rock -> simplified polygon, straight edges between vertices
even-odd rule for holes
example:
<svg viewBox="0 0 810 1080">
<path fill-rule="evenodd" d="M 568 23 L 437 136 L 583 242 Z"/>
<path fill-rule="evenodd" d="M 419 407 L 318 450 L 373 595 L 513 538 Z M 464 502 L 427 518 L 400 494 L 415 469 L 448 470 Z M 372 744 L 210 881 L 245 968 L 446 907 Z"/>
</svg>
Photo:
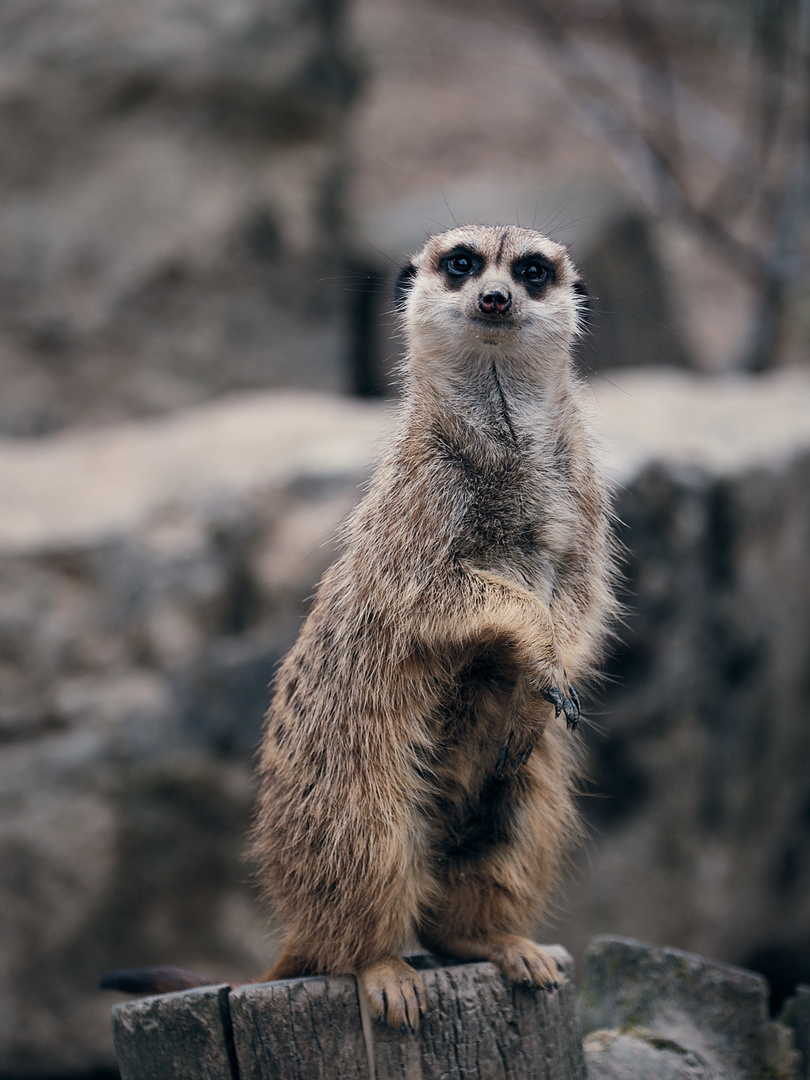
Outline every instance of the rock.
<svg viewBox="0 0 810 1080">
<path fill-rule="evenodd" d="M 250 977 L 267 967 L 271 949 L 253 897 L 245 852 L 253 802 L 252 759 L 275 663 L 294 635 L 313 583 L 334 555 L 334 529 L 353 501 L 385 422 L 385 410 L 322 397 L 283 395 L 231 400 L 171 418 L 26 442 L 0 441 L 0 483 L 7 497 L 0 520 L 0 582 L 5 598 L 0 614 L 0 859 L 0 1073 L 40 1075 L 110 1065 L 109 998 L 95 990 L 105 970 L 175 957 L 183 965 L 226 979 Z"/>
<path fill-rule="evenodd" d="M 298 385 L 337 390 L 345 386 L 342 297 L 322 282 L 340 274 L 343 225 L 344 130 L 360 72 L 344 29 L 345 3 L 298 0 L 209 0 L 167 5 L 148 0 L 42 0 L 0 9 L 0 138 L 12 150 L 0 162 L 0 373 L 4 384 L 0 431 L 32 434 L 79 422 L 178 408 L 239 387 Z"/>
<path fill-rule="evenodd" d="M 802 1080 L 807 1080 L 810 1075 L 810 986 L 801 985 L 796 988 L 796 994 L 786 1002 L 785 1007 L 780 1017 L 780 1021 L 794 1030 L 796 1043 L 799 1052 L 800 1064 L 798 1075 Z"/>
<path fill-rule="evenodd" d="M 587 1034 L 588 1076 L 607 1080 L 622 1077 L 632 1080 L 652 1077 L 717 1080 L 759 1080 L 764 1076 L 789 1080 L 794 1076 L 795 1054 L 788 1029 L 768 1020 L 768 988 L 765 980 L 756 974 L 669 948 L 657 948 L 624 938 L 597 938 L 588 950 L 581 992 L 583 1026 Z"/>
<path fill-rule="evenodd" d="M 565 929 L 557 930 L 576 956 L 593 932 L 642 936 L 761 970 L 781 995 L 810 972 L 810 904 L 810 796 L 804 764 L 810 754 L 810 732 L 806 723 L 806 674 L 810 667 L 810 445 L 806 376 L 798 374 L 765 380 L 694 380 L 673 374 L 652 376 L 626 373 L 615 377 L 622 392 L 593 383 L 599 409 L 610 425 L 605 442 L 623 458 L 615 462 L 620 540 L 626 545 L 624 596 L 628 615 L 607 670 L 608 679 L 590 707 L 596 725 L 588 733 L 593 795 L 582 802 L 594 831 L 577 885 L 567 890 Z"/>
<path fill-rule="evenodd" d="M 712 1065 L 693 1051 L 671 1039 L 637 1034 L 625 1034 L 615 1031 L 599 1030 L 588 1035 L 584 1041 L 588 1080 L 690 1080 L 714 1080 L 717 1074 L 712 1071 Z"/>
</svg>

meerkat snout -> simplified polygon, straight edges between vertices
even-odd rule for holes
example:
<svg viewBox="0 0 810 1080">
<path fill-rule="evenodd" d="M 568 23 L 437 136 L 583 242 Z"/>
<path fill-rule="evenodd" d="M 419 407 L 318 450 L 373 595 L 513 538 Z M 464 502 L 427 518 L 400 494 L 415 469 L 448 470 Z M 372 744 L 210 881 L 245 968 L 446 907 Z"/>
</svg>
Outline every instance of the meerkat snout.
<svg viewBox="0 0 810 1080">
<path fill-rule="evenodd" d="M 508 313 L 512 306 L 512 296 L 508 286 L 500 282 L 487 285 L 478 296 L 477 301 L 478 310 L 489 316 L 502 316 Z"/>
</svg>

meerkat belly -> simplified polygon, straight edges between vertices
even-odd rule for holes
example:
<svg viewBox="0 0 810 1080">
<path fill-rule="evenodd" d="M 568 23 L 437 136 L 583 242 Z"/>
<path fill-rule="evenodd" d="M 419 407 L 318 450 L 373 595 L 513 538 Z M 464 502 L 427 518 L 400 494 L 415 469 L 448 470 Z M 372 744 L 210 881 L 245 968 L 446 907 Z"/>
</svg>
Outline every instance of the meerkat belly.
<svg viewBox="0 0 810 1080">
<path fill-rule="evenodd" d="M 499 845 L 509 843 L 517 793 L 514 779 L 496 776 L 496 762 L 507 724 L 508 706 L 518 674 L 516 667 L 497 649 L 480 651 L 466 664 L 445 690 L 435 723 L 436 727 L 435 750 L 428 769 L 431 779 L 429 803 L 426 808 L 427 834 L 432 856 L 437 866 L 483 856 Z"/>
</svg>

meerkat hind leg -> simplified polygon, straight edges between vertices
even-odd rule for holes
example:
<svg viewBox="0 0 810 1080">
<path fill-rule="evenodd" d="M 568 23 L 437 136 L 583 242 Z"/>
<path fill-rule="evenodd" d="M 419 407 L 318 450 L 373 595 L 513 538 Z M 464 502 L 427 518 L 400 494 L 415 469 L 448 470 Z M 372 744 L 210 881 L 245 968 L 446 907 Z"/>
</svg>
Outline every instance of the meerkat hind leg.
<svg viewBox="0 0 810 1080">
<path fill-rule="evenodd" d="M 257 982 L 269 982 L 302 977 L 313 974 L 313 966 L 296 953 L 293 948 L 285 945 L 273 966 L 258 978 Z"/>
<path fill-rule="evenodd" d="M 540 946 L 528 938 L 511 934 L 494 933 L 474 939 L 452 938 L 432 943 L 430 947 L 441 954 L 464 960 L 484 960 L 492 962 L 499 968 L 510 984 L 531 989 L 544 989 L 550 992 L 558 989 L 560 976 L 557 966 L 551 956 Z"/>
<path fill-rule="evenodd" d="M 391 1027 L 414 1032 L 418 1030 L 421 1011 L 425 1009 L 425 996 L 421 977 L 413 968 L 398 956 L 391 955 L 358 970 L 357 978 L 368 1003 L 370 1013 L 373 1019 L 387 1022 Z"/>
</svg>

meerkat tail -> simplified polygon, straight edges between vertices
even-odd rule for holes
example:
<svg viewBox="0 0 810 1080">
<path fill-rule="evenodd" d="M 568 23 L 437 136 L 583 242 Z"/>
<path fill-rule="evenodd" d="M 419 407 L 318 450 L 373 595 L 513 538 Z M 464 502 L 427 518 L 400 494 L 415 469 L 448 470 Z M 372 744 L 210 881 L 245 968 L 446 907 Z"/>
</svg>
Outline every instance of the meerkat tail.
<svg viewBox="0 0 810 1080">
<path fill-rule="evenodd" d="M 141 968 L 117 970 L 104 975 L 99 982 L 99 989 L 117 990 L 129 994 L 162 994 L 216 984 L 214 980 L 181 968 L 169 966 L 154 966 Z"/>
</svg>

